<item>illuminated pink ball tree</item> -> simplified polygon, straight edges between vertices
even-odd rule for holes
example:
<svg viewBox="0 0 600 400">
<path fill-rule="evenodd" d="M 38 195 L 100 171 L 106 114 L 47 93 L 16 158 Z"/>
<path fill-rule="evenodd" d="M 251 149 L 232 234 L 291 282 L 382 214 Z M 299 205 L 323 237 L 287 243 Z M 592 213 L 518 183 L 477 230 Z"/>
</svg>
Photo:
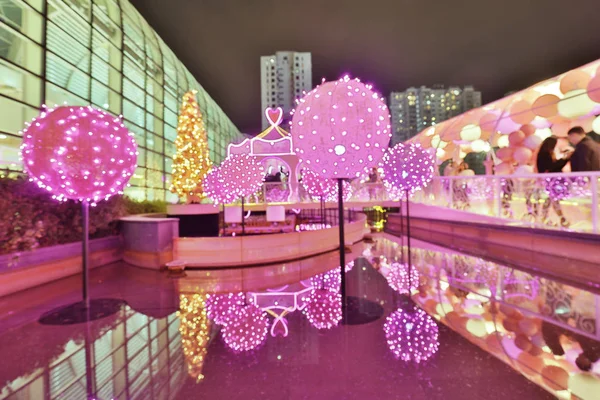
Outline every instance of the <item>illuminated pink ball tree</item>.
<svg viewBox="0 0 600 400">
<path fill-rule="evenodd" d="M 224 182 L 221 178 L 221 171 L 220 166 L 213 166 L 207 174 L 203 183 L 203 188 L 206 195 L 216 204 L 228 204 L 234 201 L 233 195 L 226 187 Z"/>
<path fill-rule="evenodd" d="M 53 198 L 60 201 L 73 200 L 82 202 L 83 239 L 82 243 L 83 301 L 64 308 L 65 313 L 70 315 L 68 319 L 86 321 L 101 318 L 103 314 L 101 305 L 92 312 L 88 288 L 89 220 L 89 204 L 94 205 L 99 201 L 121 193 L 136 169 L 137 147 L 133 134 L 129 132 L 120 119 L 109 114 L 105 111 L 91 107 L 80 107 L 62 106 L 42 112 L 22 131 L 23 139 L 21 151 L 25 171 L 37 185 L 51 193 Z M 94 304 L 102 304 L 100 300 Z"/>
<path fill-rule="evenodd" d="M 257 157 L 246 154 L 231 154 L 222 162 L 219 168 L 220 175 L 218 180 L 222 189 L 220 195 L 233 200 L 253 195 L 260 189 L 265 177 L 265 173 L 264 168 Z"/>
<path fill-rule="evenodd" d="M 400 143 L 387 151 L 381 162 L 380 167 L 383 172 L 382 177 L 385 186 L 390 196 L 397 198 L 406 198 L 406 193 L 411 194 L 426 187 L 432 181 L 435 167 L 435 162 L 431 153 L 424 149 L 418 144 L 404 144 Z"/>
<path fill-rule="evenodd" d="M 362 83 L 357 79 L 351 79 L 347 76 L 337 81 L 326 82 L 312 90 L 300 101 L 293 114 L 291 131 L 298 156 L 302 162 L 326 178 L 348 178 L 355 177 L 366 167 L 375 166 L 383 155 L 391 138 L 390 115 L 384 99 L 374 92 L 371 87 Z"/>
<path fill-rule="evenodd" d="M 336 181 L 332 179 L 323 177 L 311 169 L 307 168 L 303 172 L 302 179 L 302 183 L 308 194 L 315 200 L 323 200 L 329 202 L 337 201 L 338 195 L 338 186 Z M 344 182 L 344 188 L 343 190 L 344 200 L 349 200 L 352 194 L 350 182 Z"/>
<path fill-rule="evenodd" d="M 338 179 L 338 189 L 339 250 L 342 279 L 341 287 L 342 313 L 347 321 L 347 301 L 345 291 L 345 274 L 343 270 L 345 263 L 345 236 L 344 231 L 343 180 L 358 177 L 365 168 L 376 166 L 383 155 L 391 139 L 390 115 L 384 99 L 372 90 L 371 86 L 365 85 L 357 79 L 351 79 L 347 76 L 337 81 L 326 82 L 311 91 L 299 101 L 292 118 L 291 133 L 296 147 L 295 151 L 301 162 L 325 178 Z M 362 312 L 357 307 L 356 312 Z"/>
<path fill-rule="evenodd" d="M 396 358 L 400 359 L 406 362 L 411 362 L 419 363 L 427 360 L 435 354 L 439 350 L 438 331 L 438 327 L 434 320 L 424 311 L 418 307 L 410 311 L 398 310 L 389 315 L 384 326 L 384 330 L 388 346 Z"/>
<path fill-rule="evenodd" d="M 133 133 L 129 132 L 120 119 L 111 115 L 104 111 L 90 107 L 78 107 L 62 106 L 41 113 L 23 132 L 23 142 L 21 150 L 25 171 L 38 186 L 52 193 L 54 199 L 63 201 L 69 199 L 93 203 L 117 194 L 122 194 L 123 190 L 136 168 L 137 148 Z"/>
</svg>

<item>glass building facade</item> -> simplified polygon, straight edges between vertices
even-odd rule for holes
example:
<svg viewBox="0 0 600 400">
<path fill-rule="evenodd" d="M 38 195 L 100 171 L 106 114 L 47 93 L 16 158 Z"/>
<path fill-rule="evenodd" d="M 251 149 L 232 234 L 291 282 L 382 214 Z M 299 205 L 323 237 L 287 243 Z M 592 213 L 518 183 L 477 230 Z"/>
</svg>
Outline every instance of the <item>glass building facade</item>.
<svg viewBox="0 0 600 400">
<path fill-rule="evenodd" d="M 130 197 L 140 200 L 175 200 L 176 196 L 167 191 L 171 181 L 171 165 L 177 131 L 178 114 L 182 95 L 191 88 L 198 90 L 197 98 L 208 134 L 211 159 L 217 164 L 225 157 L 227 144 L 243 137 L 230 120 L 173 53 L 127 0 L 0 0 L 0 171 L 20 171 L 19 150 L 21 139 L 19 132 L 25 123 L 37 115 L 41 104 L 93 105 L 107 110 L 116 115 L 122 114 L 126 125 L 135 134 L 139 149 L 138 168 L 126 192 Z"/>
</svg>

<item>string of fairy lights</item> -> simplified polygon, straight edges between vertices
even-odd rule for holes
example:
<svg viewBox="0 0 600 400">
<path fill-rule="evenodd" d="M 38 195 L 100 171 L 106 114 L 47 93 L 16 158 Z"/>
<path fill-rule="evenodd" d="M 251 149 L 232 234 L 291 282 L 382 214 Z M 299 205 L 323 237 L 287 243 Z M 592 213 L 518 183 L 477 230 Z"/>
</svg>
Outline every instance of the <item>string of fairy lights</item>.
<svg viewBox="0 0 600 400">
<path fill-rule="evenodd" d="M 193 90 L 184 94 L 178 121 L 177 136 L 175 141 L 176 153 L 173 157 L 172 183 L 170 187 L 171 192 L 176 193 L 180 199 L 202 199 L 205 195 L 202 182 L 212 167 L 212 163 L 209 156 L 209 149 L 207 133 L 205 129 L 201 112 L 196 99 L 197 90 Z"/>
</svg>

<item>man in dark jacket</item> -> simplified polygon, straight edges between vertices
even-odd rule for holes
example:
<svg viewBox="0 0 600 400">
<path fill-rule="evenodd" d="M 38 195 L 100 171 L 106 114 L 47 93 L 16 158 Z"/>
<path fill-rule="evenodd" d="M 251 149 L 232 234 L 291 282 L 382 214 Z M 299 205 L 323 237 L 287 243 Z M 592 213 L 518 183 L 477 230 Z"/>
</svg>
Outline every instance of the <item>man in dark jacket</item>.
<svg viewBox="0 0 600 400">
<path fill-rule="evenodd" d="M 569 142 L 576 148 L 571 157 L 571 168 L 572 172 L 600 171 L 600 146 L 590 138 L 586 136 L 586 134 L 582 127 L 574 127 L 569 130 L 568 135 Z"/>
</svg>

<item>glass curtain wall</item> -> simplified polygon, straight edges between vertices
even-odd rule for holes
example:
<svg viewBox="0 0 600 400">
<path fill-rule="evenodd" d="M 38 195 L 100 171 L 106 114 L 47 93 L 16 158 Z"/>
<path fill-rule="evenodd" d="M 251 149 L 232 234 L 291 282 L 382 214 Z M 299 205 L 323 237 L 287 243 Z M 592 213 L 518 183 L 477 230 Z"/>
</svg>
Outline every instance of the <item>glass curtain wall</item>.
<svg viewBox="0 0 600 400">
<path fill-rule="evenodd" d="M 138 168 L 126 191 L 127 195 L 139 200 L 176 200 L 175 196 L 168 191 L 171 180 L 171 166 L 181 97 L 188 90 L 195 89 L 208 134 L 211 160 L 218 163 L 226 156 L 226 145 L 241 138 L 239 131 L 155 32 L 127 0 L 0 0 L 0 170 L 2 174 L 21 170 L 18 152 L 21 141 L 19 132 L 26 122 L 37 115 L 41 104 L 95 105 L 117 115 L 122 114 L 126 125 L 135 134 L 139 148 Z"/>
</svg>

